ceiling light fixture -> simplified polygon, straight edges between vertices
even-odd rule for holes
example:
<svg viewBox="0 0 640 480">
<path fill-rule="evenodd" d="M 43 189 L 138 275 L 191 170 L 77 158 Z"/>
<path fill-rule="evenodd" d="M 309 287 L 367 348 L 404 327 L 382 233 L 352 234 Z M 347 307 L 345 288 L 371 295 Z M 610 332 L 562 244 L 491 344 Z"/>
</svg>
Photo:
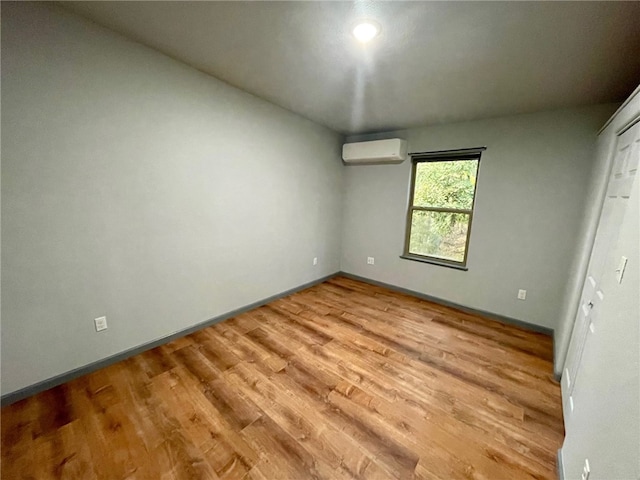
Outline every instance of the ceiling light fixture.
<svg viewBox="0 0 640 480">
<path fill-rule="evenodd" d="M 357 23 L 354 27 L 352 31 L 353 36 L 361 43 L 366 43 L 370 41 L 374 38 L 379 34 L 381 30 L 381 26 L 377 22 L 370 20 L 365 20 Z"/>
</svg>

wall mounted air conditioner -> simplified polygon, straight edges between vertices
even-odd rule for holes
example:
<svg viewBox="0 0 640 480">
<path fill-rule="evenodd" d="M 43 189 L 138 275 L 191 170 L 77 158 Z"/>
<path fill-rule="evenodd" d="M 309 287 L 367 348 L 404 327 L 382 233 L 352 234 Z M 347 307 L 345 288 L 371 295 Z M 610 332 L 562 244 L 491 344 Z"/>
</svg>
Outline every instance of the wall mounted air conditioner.
<svg viewBox="0 0 640 480">
<path fill-rule="evenodd" d="M 390 139 L 343 144 L 342 157 L 346 164 L 387 164 L 402 163 L 405 159 L 407 155 L 407 141 L 398 138 Z"/>
</svg>

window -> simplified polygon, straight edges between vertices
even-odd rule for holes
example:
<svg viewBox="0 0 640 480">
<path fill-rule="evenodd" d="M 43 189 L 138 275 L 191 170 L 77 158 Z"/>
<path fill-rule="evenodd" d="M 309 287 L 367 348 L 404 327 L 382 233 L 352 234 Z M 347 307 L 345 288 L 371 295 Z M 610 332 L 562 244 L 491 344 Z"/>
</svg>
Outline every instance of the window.
<svg viewBox="0 0 640 480">
<path fill-rule="evenodd" d="M 407 219 L 407 225 L 405 246 L 403 258 L 466 269 L 467 256 L 473 213 L 477 176 L 481 153 L 485 147 L 461 150 L 411 154 L 412 161 L 411 191 Z"/>
</svg>

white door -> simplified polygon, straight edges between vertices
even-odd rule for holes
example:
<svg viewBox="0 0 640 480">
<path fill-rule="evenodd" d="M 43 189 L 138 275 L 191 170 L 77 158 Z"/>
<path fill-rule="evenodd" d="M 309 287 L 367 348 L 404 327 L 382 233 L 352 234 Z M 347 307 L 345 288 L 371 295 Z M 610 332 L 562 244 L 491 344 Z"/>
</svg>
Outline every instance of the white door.
<svg viewBox="0 0 640 480">
<path fill-rule="evenodd" d="M 640 122 L 624 132 L 618 137 L 614 154 L 614 158 L 602 211 L 591 255 L 590 261 L 577 315 L 575 321 L 562 379 L 563 401 L 563 408 L 566 422 L 570 417 L 574 407 L 572 393 L 579 378 L 581 358 L 586 344 L 589 340 L 589 336 L 597 333 L 599 305 L 604 301 L 606 294 L 600 284 L 608 255 L 617 238 L 619 229 L 629 198 L 634 177 L 637 171 L 640 157 Z"/>
</svg>

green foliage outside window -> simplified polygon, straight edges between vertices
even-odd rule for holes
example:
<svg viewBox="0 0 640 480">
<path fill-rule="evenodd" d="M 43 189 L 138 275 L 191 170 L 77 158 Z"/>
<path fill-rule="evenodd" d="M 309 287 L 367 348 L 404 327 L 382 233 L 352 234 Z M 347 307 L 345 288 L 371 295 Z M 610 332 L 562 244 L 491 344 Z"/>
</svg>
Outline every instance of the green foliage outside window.
<svg viewBox="0 0 640 480">
<path fill-rule="evenodd" d="M 421 256 L 434 257 L 459 263 L 464 263 L 468 232 L 473 204 L 478 165 L 479 160 L 463 160 L 420 162 L 416 164 L 415 181 L 413 200 L 413 207 L 429 207 L 429 210 L 412 209 L 408 253 Z M 437 211 L 442 208 L 446 211 Z"/>
<path fill-rule="evenodd" d="M 457 161 L 423 162 L 416 164 L 416 179 L 413 206 L 465 209 L 472 209 L 478 161 L 474 160 L 459 160 Z"/>
</svg>

